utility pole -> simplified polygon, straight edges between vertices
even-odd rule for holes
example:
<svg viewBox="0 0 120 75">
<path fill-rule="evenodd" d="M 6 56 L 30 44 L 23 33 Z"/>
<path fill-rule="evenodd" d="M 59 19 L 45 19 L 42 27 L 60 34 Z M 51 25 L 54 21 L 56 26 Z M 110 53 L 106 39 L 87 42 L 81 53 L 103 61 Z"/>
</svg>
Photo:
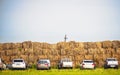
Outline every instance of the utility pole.
<svg viewBox="0 0 120 75">
<path fill-rule="evenodd" d="M 65 35 L 64 40 L 65 43 L 68 38 L 67 37 L 67 36 L 68 35 Z"/>
<path fill-rule="evenodd" d="M 68 35 L 65 35 L 64 40 L 65 43 L 68 38 L 67 37 L 67 36 Z M 61 60 L 62 52 L 63 48 L 61 49 L 60 50 L 60 58 Z"/>
</svg>

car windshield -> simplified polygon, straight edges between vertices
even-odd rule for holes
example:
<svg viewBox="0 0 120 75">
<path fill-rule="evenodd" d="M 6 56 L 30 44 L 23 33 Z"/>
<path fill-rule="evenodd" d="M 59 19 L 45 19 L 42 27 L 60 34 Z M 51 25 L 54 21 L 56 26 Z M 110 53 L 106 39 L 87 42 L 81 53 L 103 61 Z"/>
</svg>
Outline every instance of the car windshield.
<svg viewBox="0 0 120 75">
<path fill-rule="evenodd" d="M 93 61 L 83 61 L 86 63 L 93 63 Z"/>
<path fill-rule="evenodd" d="M 42 64 L 47 63 L 47 61 L 39 61 L 38 63 Z"/>
<path fill-rule="evenodd" d="M 14 62 L 23 62 L 23 60 L 14 60 Z"/>
<path fill-rule="evenodd" d="M 109 61 L 116 61 L 116 59 L 106 59 Z"/>
<path fill-rule="evenodd" d="M 64 59 L 64 60 L 61 61 L 63 62 L 70 62 L 72 61 L 68 59 Z"/>
</svg>

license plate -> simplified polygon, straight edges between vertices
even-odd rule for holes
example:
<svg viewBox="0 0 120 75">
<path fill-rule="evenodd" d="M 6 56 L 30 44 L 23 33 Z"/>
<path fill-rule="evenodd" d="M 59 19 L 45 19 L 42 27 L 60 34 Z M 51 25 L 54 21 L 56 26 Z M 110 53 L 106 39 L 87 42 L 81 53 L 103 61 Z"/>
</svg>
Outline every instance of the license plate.
<svg viewBox="0 0 120 75">
<path fill-rule="evenodd" d="M 115 67 L 115 65 L 111 65 L 110 67 Z"/>
<path fill-rule="evenodd" d="M 70 67 L 70 65 L 66 65 L 66 67 Z"/>
</svg>

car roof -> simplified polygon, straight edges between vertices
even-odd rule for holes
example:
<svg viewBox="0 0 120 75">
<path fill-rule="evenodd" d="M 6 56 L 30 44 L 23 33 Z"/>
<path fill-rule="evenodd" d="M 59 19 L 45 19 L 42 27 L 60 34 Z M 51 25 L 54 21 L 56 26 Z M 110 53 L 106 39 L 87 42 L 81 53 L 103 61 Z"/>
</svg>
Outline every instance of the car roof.
<svg viewBox="0 0 120 75">
<path fill-rule="evenodd" d="M 39 59 L 39 61 L 51 61 L 48 59 Z"/>
<path fill-rule="evenodd" d="M 85 61 L 94 61 L 92 60 L 82 60 Z"/>
<path fill-rule="evenodd" d="M 63 58 L 60 60 L 72 60 L 69 58 Z"/>
<path fill-rule="evenodd" d="M 22 59 L 12 59 L 15 60 L 24 60 Z"/>
<path fill-rule="evenodd" d="M 117 59 L 115 58 L 106 58 L 109 59 Z"/>
</svg>

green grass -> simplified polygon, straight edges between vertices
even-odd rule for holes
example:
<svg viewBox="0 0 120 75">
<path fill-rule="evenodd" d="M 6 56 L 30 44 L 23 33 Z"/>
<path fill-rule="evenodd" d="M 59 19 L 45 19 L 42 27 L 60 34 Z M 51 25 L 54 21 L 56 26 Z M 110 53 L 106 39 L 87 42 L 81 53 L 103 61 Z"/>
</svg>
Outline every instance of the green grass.
<svg viewBox="0 0 120 75">
<path fill-rule="evenodd" d="M 118 69 L 106 69 L 98 68 L 94 70 L 86 70 L 74 69 L 70 70 L 72 69 L 66 69 L 60 70 L 56 69 L 46 70 L 37 70 L 33 69 L 23 70 L 6 70 L 0 71 L 0 75 L 120 75 L 120 69 L 116 70 Z"/>
</svg>

